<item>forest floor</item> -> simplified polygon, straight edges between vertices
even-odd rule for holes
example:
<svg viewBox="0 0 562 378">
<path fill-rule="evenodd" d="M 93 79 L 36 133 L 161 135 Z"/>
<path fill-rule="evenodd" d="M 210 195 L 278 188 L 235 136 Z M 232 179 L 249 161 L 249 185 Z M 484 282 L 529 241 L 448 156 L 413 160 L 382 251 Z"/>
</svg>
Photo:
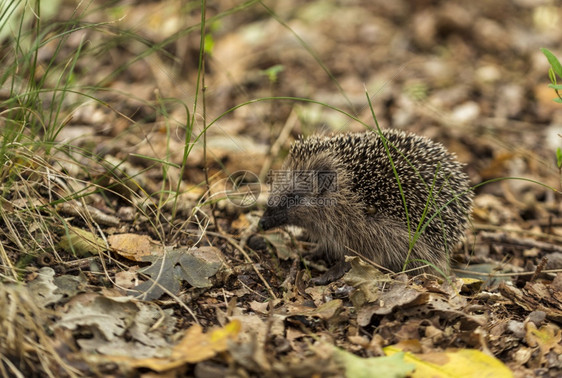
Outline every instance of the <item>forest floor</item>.
<svg viewBox="0 0 562 378">
<path fill-rule="evenodd" d="M 350 0 L 346 1 L 206 1 L 206 33 L 201 37 L 202 2 L 158 1 L 84 1 L 41 1 L 42 8 L 0 6 L 0 104 L 2 196 L 0 200 L 0 376 L 192 376 L 293 377 L 480 376 L 562 376 L 562 176 L 555 153 L 562 145 L 562 104 L 554 102 L 555 92 L 549 86 L 549 63 L 540 48 L 562 57 L 562 6 L 544 0 L 417 1 Z M 292 142 L 301 136 L 363 130 L 374 125 L 372 109 L 382 128 L 395 128 L 426 136 L 443 144 L 464 164 L 475 192 L 473 218 L 464 245 L 454 253 L 454 276 L 384 274 L 356 258 L 344 278 L 325 286 L 314 286 L 309 279 L 320 275 L 324 264 L 301 257 L 311 246 L 297 229 L 261 232 L 256 229 L 268 196 L 267 172 L 280 166 Z"/>
</svg>

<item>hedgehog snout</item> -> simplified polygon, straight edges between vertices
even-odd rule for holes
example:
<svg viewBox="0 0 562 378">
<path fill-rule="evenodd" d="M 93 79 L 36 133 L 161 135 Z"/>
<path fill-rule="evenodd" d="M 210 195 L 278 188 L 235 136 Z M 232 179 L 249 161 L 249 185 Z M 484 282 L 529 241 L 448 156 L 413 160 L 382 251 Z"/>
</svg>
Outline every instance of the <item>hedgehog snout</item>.
<svg viewBox="0 0 562 378">
<path fill-rule="evenodd" d="M 268 207 L 265 211 L 260 220 L 258 224 L 258 228 L 264 231 L 272 228 L 281 226 L 287 224 L 288 218 L 288 212 L 287 208 L 279 207 Z"/>
</svg>

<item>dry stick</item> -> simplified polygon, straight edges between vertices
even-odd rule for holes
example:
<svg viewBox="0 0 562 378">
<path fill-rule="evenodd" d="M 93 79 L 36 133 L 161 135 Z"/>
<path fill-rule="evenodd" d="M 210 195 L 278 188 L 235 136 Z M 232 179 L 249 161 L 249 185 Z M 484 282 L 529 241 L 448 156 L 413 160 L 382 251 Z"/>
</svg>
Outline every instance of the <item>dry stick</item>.
<svg viewBox="0 0 562 378">
<path fill-rule="evenodd" d="M 556 235 L 526 230 L 512 228 L 485 224 L 477 223 L 473 223 L 474 230 L 479 231 L 479 230 L 484 231 L 497 231 L 510 232 L 541 238 L 548 239 L 554 242 L 558 242 L 562 243 L 562 237 Z"/>
<path fill-rule="evenodd" d="M 289 289 L 289 283 L 294 281 L 296 285 L 296 279 L 298 271 L 299 259 L 293 259 L 293 262 L 290 269 L 289 273 L 286 278 L 281 284 L 280 286 L 286 289 Z"/>
<path fill-rule="evenodd" d="M 239 282 L 242 286 L 244 288 L 258 297 L 262 298 L 266 300 L 267 298 L 268 297 L 254 290 L 245 283 L 244 282 L 239 280 Z"/>
<path fill-rule="evenodd" d="M 381 265 L 376 263 L 370 259 L 367 258 L 362 255 L 358 252 L 346 246 L 345 247 L 346 249 L 351 252 L 356 256 L 362 259 L 373 266 L 382 271 L 385 271 L 390 274 L 398 274 L 391 270 Z M 422 268 L 413 268 L 414 271 L 415 270 L 420 269 Z M 411 271 L 412 269 L 411 269 L 407 271 Z"/>
<path fill-rule="evenodd" d="M 239 243 L 233 238 L 225 234 L 208 231 L 207 234 L 215 236 L 220 237 L 226 240 L 234 247 L 239 251 L 240 251 L 248 263 L 250 263 L 252 267 L 264 285 L 267 289 L 272 298 L 277 299 L 277 297 L 273 291 L 268 283 L 259 271 L 255 264 L 251 259 L 247 253 Z"/>
<path fill-rule="evenodd" d="M 549 219 L 544 219 L 530 220 L 525 222 L 526 224 L 539 226 L 544 227 L 558 227 L 562 226 L 562 218 L 557 218 L 549 217 Z"/>
<path fill-rule="evenodd" d="M 65 269 L 83 269 L 89 267 L 94 262 L 98 259 L 102 259 L 101 258 L 100 256 L 93 256 L 89 257 L 83 258 L 77 260 L 67 261 L 69 262 L 64 261 L 62 265 L 63 265 Z M 39 255 L 42 256 L 51 256 L 47 254 L 42 254 L 44 255 Z M 47 265 L 49 264 L 45 264 L 43 265 Z"/>
<path fill-rule="evenodd" d="M 496 277 L 504 277 L 521 276 L 534 275 L 537 271 L 516 272 L 508 273 L 490 273 L 473 271 L 460 269 L 451 269 L 455 272 L 459 273 L 463 273 L 477 276 Z M 541 273 L 554 273 L 552 274 L 562 273 L 562 269 L 550 269 L 548 270 L 542 270 Z"/>
<path fill-rule="evenodd" d="M 536 268 L 534 273 L 531 279 L 530 278 L 530 282 L 534 282 L 536 279 L 544 269 L 548 261 L 548 259 L 547 257 L 543 257 L 540 262 Z"/>
<path fill-rule="evenodd" d="M 0 259 L 6 267 L 5 271 L 6 270 L 12 274 L 13 279 L 17 280 L 18 276 L 15 268 L 7 254 L 2 243 L 0 243 L 0 254 L 1 258 Z M 10 224 L 5 222 L 5 224 L 7 224 L 11 226 Z"/>
<path fill-rule="evenodd" d="M 562 252 L 562 247 L 554 244 L 533 240 L 535 239 L 513 237 L 506 234 L 491 233 L 487 232 L 482 232 L 481 235 L 483 241 L 487 241 L 504 244 L 513 245 L 526 248 L 537 248 L 544 251 L 555 252 Z"/>
<path fill-rule="evenodd" d="M 274 143 L 271 147 L 270 151 L 266 157 L 263 165 L 259 175 L 260 182 L 264 182 L 264 181 L 271 166 L 273 161 L 273 157 L 278 155 L 280 149 L 287 139 L 290 133 L 295 126 L 297 122 L 297 115 L 293 108 L 285 124 L 278 137 Z"/>
</svg>

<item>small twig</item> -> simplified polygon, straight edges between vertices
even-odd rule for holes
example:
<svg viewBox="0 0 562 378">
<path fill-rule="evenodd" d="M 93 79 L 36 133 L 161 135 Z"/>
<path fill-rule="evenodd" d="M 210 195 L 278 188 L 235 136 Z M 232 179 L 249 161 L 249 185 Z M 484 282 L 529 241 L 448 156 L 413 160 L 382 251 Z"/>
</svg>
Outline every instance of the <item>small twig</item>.
<svg viewBox="0 0 562 378">
<path fill-rule="evenodd" d="M 82 198 L 82 202 L 77 200 L 73 200 L 55 205 L 55 210 L 59 213 L 68 214 L 66 215 L 84 217 L 84 213 L 89 213 L 87 218 L 90 218 L 97 223 L 105 226 L 116 227 L 119 225 L 120 219 L 115 216 L 107 214 L 96 208 L 90 205 L 85 204 L 85 202 Z"/>
<path fill-rule="evenodd" d="M 550 217 L 549 219 L 542 219 L 530 220 L 525 222 L 526 224 L 539 226 L 544 227 L 558 227 L 562 226 L 562 218 L 554 218 Z"/>
<path fill-rule="evenodd" d="M 536 268 L 534 273 L 530 281 L 531 282 L 535 281 L 536 279 L 540 274 L 542 272 L 548 261 L 548 259 L 547 257 L 543 257 L 540 262 Z"/>
<path fill-rule="evenodd" d="M 11 273 L 13 279 L 15 280 L 19 279 L 14 265 L 8 255 L 2 243 L 0 243 L 0 254 L 3 267 L 7 272 Z"/>
<path fill-rule="evenodd" d="M 389 269 L 379 264 L 378 264 L 371 260 L 367 258 L 358 252 L 346 246 L 347 249 L 354 254 L 373 266 L 382 271 L 386 271 L 387 273 L 394 274 L 399 274 L 404 272 L 402 272 L 396 273 Z M 420 269 L 418 268 L 414 268 L 412 269 L 405 271 L 407 272 L 413 270 Z"/>
<path fill-rule="evenodd" d="M 482 232 L 481 234 L 482 240 L 491 242 L 504 244 L 513 245 L 525 248 L 537 248 L 543 251 L 556 252 L 562 252 L 562 247 L 554 244 L 533 240 L 535 239 L 513 237 L 503 233 L 494 233 Z"/>
<path fill-rule="evenodd" d="M 473 231 L 494 231 L 511 232 L 529 236 L 538 238 L 547 239 L 554 242 L 558 242 L 562 243 L 562 237 L 556 235 L 538 232 L 527 230 L 517 229 L 508 227 L 489 225 L 487 224 L 473 223 Z M 547 226 L 549 222 L 545 221 L 541 221 L 544 222 L 543 226 Z M 559 225 L 562 226 L 562 217 Z M 537 220 L 537 225 L 539 225 Z"/>
<path fill-rule="evenodd" d="M 473 271 L 461 269 L 452 269 L 454 272 L 468 274 L 478 276 L 484 276 L 493 278 L 496 277 L 511 277 L 515 276 L 534 275 L 535 271 L 503 273 L 490 273 Z M 553 274 L 562 273 L 562 269 L 551 269 L 549 270 L 542 270 L 541 273 L 551 273 Z"/>
<path fill-rule="evenodd" d="M 258 297 L 262 298 L 265 300 L 269 299 L 264 295 L 254 290 L 250 287 L 244 282 L 242 280 L 238 280 L 239 283 L 247 290 Z"/>
<path fill-rule="evenodd" d="M 90 256 L 92 257 L 88 257 L 70 261 L 66 261 L 61 265 L 63 265 L 65 269 L 82 269 L 90 267 L 92 263 L 99 259 L 101 260 L 101 256 Z"/>
<path fill-rule="evenodd" d="M 290 269 L 289 273 L 286 278 L 281 284 L 280 286 L 287 290 L 289 289 L 290 285 L 291 282 L 295 282 L 298 270 L 298 267 L 300 263 L 299 259 L 293 259 L 293 262 Z"/>
</svg>

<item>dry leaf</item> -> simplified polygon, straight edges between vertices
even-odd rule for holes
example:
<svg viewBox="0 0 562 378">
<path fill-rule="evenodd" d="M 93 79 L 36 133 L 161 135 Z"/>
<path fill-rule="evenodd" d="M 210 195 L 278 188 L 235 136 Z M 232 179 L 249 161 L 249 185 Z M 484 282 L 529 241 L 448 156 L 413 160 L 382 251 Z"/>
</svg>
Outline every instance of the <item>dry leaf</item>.
<svg viewBox="0 0 562 378">
<path fill-rule="evenodd" d="M 127 356 L 106 356 L 107 359 L 114 362 L 128 365 L 129 368 L 148 368 L 158 372 L 164 372 L 179 367 L 188 363 L 195 363 L 207 360 L 215 356 L 219 353 L 227 350 L 227 344 L 228 340 L 235 340 L 239 333 L 241 326 L 239 322 L 235 320 L 228 324 L 222 328 L 216 329 L 207 333 L 203 333 L 203 329 L 198 325 L 194 325 L 187 330 L 181 340 L 171 349 L 168 357 L 154 358 L 142 358 L 138 359 Z"/>
<path fill-rule="evenodd" d="M 120 234 L 112 235 L 107 238 L 112 251 L 130 260 L 137 261 L 143 261 L 142 257 L 149 255 L 162 255 L 164 250 L 163 246 L 159 243 L 153 240 L 147 235 L 141 235 L 130 233 Z"/>
</svg>

